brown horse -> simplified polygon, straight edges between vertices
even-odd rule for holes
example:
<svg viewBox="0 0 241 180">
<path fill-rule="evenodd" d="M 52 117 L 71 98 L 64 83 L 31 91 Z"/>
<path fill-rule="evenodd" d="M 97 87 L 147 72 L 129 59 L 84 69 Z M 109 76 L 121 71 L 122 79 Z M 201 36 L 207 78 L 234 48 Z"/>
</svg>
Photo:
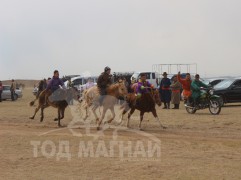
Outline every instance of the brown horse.
<svg viewBox="0 0 241 180">
<path fill-rule="evenodd" d="M 123 106 L 121 107 L 124 108 L 124 109 L 121 116 L 120 123 L 122 122 L 123 118 L 124 115 L 130 110 L 129 114 L 128 112 L 128 117 L 127 126 L 129 129 L 129 121 L 131 116 L 134 112 L 136 109 L 140 111 L 140 122 L 139 127 L 141 131 L 141 124 L 143 120 L 144 113 L 148 112 L 152 112 L 153 115 L 159 123 L 161 127 L 163 127 L 157 115 L 155 105 L 161 106 L 161 102 L 159 92 L 157 89 L 150 89 L 150 91 L 151 92 L 142 94 L 141 98 L 137 100 L 137 102 L 136 104 L 134 103 L 135 99 L 135 93 L 128 94 L 127 99 L 127 103 Z"/>
<path fill-rule="evenodd" d="M 83 98 L 82 102 L 85 110 L 86 110 L 86 115 L 84 119 L 87 119 L 89 115 L 88 116 L 89 109 L 92 105 L 96 105 L 95 106 L 92 110 L 95 117 L 98 125 L 97 130 L 100 130 L 100 126 L 103 120 L 108 109 L 111 111 L 112 115 L 111 119 L 110 119 L 106 122 L 111 123 L 115 117 L 114 106 L 116 104 L 119 97 L 125 97 L 128 93 L 126 86 L 124 81 L 121 81 L 111 85 L 107 88 L 107 95 L 103 97 L 103 99 L 102 104 L 99 104 L 99 100 L 100 94 L 97 86 L 92 87 L 84 92 Z M 101 106 L 103 106 L 103 110 L 101 114 L 101 116 L 99 119 L 96 113 L 96 109 Z"/>
<path fill-rule="evenodd" d="M 60 120 L 64 118 L 64 115 L 65 109 L 68 105 L 68 103 L 74 99 L 77 100 L 78 98 L 78 93 L 76 89 L 74 88 L 70 88 L 66 90 L 60 89 L 56 90 L 47 100 L 47 102 L 45 105 L 45 95 L 49 92 L 45 90 L 40 93 L 38 100 L 38 106 L 35 110 L 34 115 L 30 117 L 30 119 L 34 119 L 37 112 L 41 109 L 41 115 L 40 122 L 42 122 L 44 118 L 44 112 L 43 114 L 44 109 L 50 106 L 51 106 L 58 109 L 58 117 L 54 119 L 55 121 L 58 120 L 58 126 L 61 127 Z M 36 98 L 34 101 L 30 102 L 30 106 L 33 106 L 36 100 Z"/>
</svg>

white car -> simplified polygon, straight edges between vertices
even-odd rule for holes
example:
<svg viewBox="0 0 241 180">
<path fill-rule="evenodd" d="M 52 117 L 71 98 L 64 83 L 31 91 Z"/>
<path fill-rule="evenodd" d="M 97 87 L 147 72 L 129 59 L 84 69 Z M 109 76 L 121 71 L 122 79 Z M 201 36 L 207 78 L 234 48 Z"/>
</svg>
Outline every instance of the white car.
<svg viewBox="0 0 241 180">
<path fill-rule="evenodd" d="M 35 94 L 35 97 L 38 93 L 38 87 L 34 87 L 33 91 L 32 92 L 34 96 Z"/>
<path fill-rule="evenodd" d="M 8 85 L 3 85 L 2 97 L 2 101 L 3 100 L 11 99 L 11 94 L 10 87 L 12 86 Z M 14 96 L 14 100 L 18 100 L 17 99 L 22 97 L 23 96 L 22 91 L 23 90 L 17 89 L 16 88 Z"/>
<path fill-rule="evenodd" d="M 96 76 L 79 76 L 77 77 L 71 78 L 72 85 L 78 89 L 78 90 L 82 90 L 85 89 L 86 85 L 86 82 L 87 84 L 89 78 L 91 78 L 96 86 L 97 82 L 96 84 L 98 77 Z M 66 81 L 65 84 L 66 87 L 68 87 L 67 84 L 68 86 L 68 81 Z"/>
<path fill-rule="evenodd" d="M 159 87 L 158 86 L 159 76 L 157 72 L 149 72 L 145 71 L 147 72 L 136 72 L 132 75 L 131 80 L 135 80 L 137 81 L 140 77 L 141 73 L 145 73 L 146 75 L 146 80 L 150 82 L 150 83 L 154 85 L 155 88 Z"/>
</svg>

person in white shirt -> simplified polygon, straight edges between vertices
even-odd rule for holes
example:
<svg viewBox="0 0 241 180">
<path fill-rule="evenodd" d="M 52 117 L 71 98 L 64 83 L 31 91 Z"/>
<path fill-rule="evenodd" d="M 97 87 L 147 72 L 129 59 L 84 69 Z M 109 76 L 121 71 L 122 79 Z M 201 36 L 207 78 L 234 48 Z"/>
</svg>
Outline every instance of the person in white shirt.
<svg viewBox="0 0 241 180">
<path fill-rule="evenodd" d="M 86 86 L 85 89 L 88 89 L 94 86 L 95 86 L 95 85 L 92 78 L 89 78 L 88 81 L 85 86 Z"/>
</svg>

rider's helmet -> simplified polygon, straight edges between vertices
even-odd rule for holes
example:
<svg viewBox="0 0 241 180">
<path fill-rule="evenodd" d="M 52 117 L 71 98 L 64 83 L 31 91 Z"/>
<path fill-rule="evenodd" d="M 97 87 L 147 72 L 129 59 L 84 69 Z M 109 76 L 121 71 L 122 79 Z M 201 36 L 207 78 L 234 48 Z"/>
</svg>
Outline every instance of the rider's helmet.
<svg viewBox="0 0 241 180">
<path fill-rule="evenodd" d="M 111 70 L 111 68 L 107 66 L 104 68 L 105 73 L 106 72 L 109 70 Z"/>
</svg>

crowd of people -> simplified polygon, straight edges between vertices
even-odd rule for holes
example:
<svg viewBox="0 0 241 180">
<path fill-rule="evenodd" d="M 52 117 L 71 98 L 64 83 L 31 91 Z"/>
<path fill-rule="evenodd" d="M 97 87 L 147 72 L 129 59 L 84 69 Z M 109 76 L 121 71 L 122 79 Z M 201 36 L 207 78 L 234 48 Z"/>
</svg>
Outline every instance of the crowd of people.
<svg viewBox="0 0 241 180">
<path fill-rule="evenodd" d="M 161 100 L 164 104 L 163 109 L 170 109 L 170 105 L 173 104 L 173 108 L 172 109 L 179 109 L 181 98 L 182 100 L 181 96 L 183 96 L 184 102 L 184 104 L 190 105 L 190 101 L 194 101 L 195 106 L 198 102 L 199 98 L 201 94 L 201 89 L 202 87 L 207 88 L 208 86 L 202 82 L 200 81 L 200 77 L 197 73 L 195 76 L 195 80 L 194 78 L 192 81 L 190 73 L 186 73 L 186 75 L 184 79 L 181 77 L 181 73 L 179 71 L 178 74 L 173 77 L 172 81 L 167 77 L 168 75 L 165 71 L 162 75 L 163 77 L 160 82 L 159 87 L 159 91 Z M 146 80 L 146 74 L 142 73 L 140 76 L 140 79 L 136 80 L 132 80 L 130 87 L 132 93 L 136 93 L 137 101 L 141 96 L 141 94 L 150 92 L 148 88 L 153 88 L 155 87 Z"/>
</svg>

